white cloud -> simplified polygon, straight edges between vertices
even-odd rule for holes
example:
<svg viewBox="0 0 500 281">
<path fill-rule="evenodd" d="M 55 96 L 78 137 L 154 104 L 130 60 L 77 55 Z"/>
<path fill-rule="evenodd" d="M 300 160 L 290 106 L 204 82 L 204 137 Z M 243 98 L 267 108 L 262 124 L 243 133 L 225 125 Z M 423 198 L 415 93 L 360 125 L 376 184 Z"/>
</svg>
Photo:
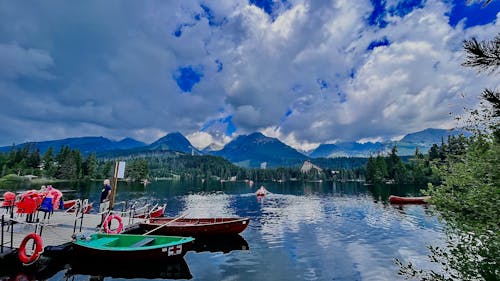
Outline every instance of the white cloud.
<svg viewBox="0 0 500 281">
<path fill-rule="evenodd" d="M 231 140 L 232 139 L 228 136 L 219 136 L 218 138 L 206 132 L 196 132 L 191 134 L 186 136 L 186 137 L 193 145 L 194 146 L 199 149 L 203 149 L 210 145 L 221 148 Z"/>
<path fill-rule="evenodd" d="M 57 9 L 46 3 L 38 3 L 35 14 L 22 3 L 8 3 L 9 8 L 0 9 L 0 97 L 3 101 L 0 114 L 1 124 L 15 124 L 25 130 L 19 131 L 11 126 L 0 126 L 0 144 L 87 135 L 100 135 L 116 138 L 130 136 L 146 142 L 151 142 L 169 132 L 181 131 L 201 147 L 209 142 L 226 143 L 228 139 L 218 130 L 197 133 L 207 121 L 231 115 L 238 134 L 259 131 L 271 133 L 292 146 L 307 150 L 320 143 L 365 139 L 387 139 L 430 127 L 449 127 L 454 124 L 448 112 L 459 112 L 464 104 L 475 104 L 483 86 L 499 86 L 493 76 L 478 75 L 460 65 L 463 60 L 462 41 L 473 36 L 486 40 L 497 32 L 500 21 L 463 30 L 463 24 L 452 28 L 448 23 L 449 4 L 427 0 L 423 9 L 416 9 L 402 18 L 388 15 L 385 19 L 388 23 L 385 29 L 367 25 L 367 19 L 373 9 L 371 1 L 289 1 L 290 8 L 279 7 L 274 20 L 261 9 L 244 1 L 203 1 L 203 8 L 198 0 L 176 2 L 152 2 L 128 5 L 94 2 L 84 5 L 58 4 Z M 189 94 L 181 91 L 173 77 L 179 67 L 194 67 L 204 74 Z M 386 38 L 391 44 L 367 50 L 370 43 Z M 461 93 L 468 94 L 466 99 L 458 98 Z"/>
</svg>

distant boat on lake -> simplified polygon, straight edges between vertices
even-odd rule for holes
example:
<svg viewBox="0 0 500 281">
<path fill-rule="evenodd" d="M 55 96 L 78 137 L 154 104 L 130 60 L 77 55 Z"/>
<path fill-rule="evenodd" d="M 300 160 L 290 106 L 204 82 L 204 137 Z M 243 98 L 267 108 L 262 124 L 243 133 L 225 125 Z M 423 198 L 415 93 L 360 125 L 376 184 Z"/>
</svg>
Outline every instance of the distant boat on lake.
<svg viewBox="0 0 500 281">
<path fill-rule="evenodd" d="M 391 195 L 389 197 L 389 202 L 392 204 L 426 204 L 431 198 L 431 196 L 413 197 L 403 197 Z"/>
<path fill-rule="evenodd" d="M 256 191 L 256 195 L 259 196 L 264 196 L 268 193 L 267 189 L 263 186 L 262 186 Z"/>
</svg>

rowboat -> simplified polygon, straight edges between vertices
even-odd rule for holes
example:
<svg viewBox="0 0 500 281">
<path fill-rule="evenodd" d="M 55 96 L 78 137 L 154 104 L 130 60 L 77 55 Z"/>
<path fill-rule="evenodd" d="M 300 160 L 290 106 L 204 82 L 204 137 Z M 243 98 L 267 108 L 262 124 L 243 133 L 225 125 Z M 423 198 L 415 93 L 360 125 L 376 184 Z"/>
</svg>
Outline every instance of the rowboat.
<svg viewBox="0 0 500 281">
<path fill-rule="evenodd" d="M 72 207 L 76 204 L 79 199 L 74 199 L 70 200 L 64 200 L 63 203 L 63 209 L 66 210 Z"/>
<path fill-rule="evenodd" d="M 402 197 L 391 195 L 389 197 L 389 202 L 392 204 L 427 204 L 428 202 L 431 198 L 431 196 L 413 197 Z"/>
<path fill-rule="evenodd" d="M 161 217 L 165 214 L 164 213 L 166 206 L 166 204 L 165 204 L 161 206 L 157 205 L 154 207 L 148 212 L 142 213 L 134 213 L 136 214 L 132 216 L 135 218 L 156 218 Z"/>
<path fill-rule="evenodd" d="M 268 193 L 267 189 L 263 186 L 262 186 L 256 191 L 256 195 L 259 196 L 264 196 Z"/>
<path fill-rule="evenodd" d="M 93 202 L 89 203 L 87 199 L 86 199 L 82 201 L 79 199 L 74 199 L 72 200 L 65 200 L 63 203 L 63 209 L 67 212 L 75 212 L 77 208 L 81 208 L 82 204 L 83 205 L 83 209 L 78 210 L 79 212 L 83 211 L 86 214 L 90 213 L 93 207 Z"/>
<path fill-rule="evenodd" d="M 233 218 L 174 218 L 161 217 L 163 218 L 152 218 L 147 222 L 139 223 L 140 228 L 145 231 L 149 231 L 158 228 L 152 234 L 161 235 L 169 235 L 190 236 L 195 237 L 200 236 L 215 235 L 238 234 L 245 230 L 249 223 L 249 218 L 243 218 L 239 217 Z"/>
<path fill-rule="evenodd" d="M 73 255 L 81 258 L 113 260 L 128 261 L 135 261 L 166 259 L 179 258 L 183 257 L 194 240 L 194 238 L 188 237 L 164 236 L 131 234 L 117 234 L 95 233 L 88 236 L 77 237 L 73 244 Z"/>
</svg>

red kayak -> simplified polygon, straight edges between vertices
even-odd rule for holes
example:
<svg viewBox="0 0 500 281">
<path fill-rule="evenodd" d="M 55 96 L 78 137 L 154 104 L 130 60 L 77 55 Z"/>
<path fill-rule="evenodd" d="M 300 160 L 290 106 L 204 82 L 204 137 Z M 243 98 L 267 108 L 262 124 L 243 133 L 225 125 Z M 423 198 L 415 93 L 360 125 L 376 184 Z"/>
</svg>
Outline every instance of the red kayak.
<svg viewBox="0 0 500 281">
<path fill-rule="evenodd" d="M 169 218 L 163 217 L 165 218 L 158 218 L 150 219 L 148 223 L 140 223 L 140 228 L 146 231 L 156 230 L 151 234 L 160 235 L 191 236 L 196 237 L 196 236 L 219 235 L 237 234 L 245 230 L 249 223 L 249 218 L 242 218 L 240 217 L 232 218 Z"/>
<path fill-rule="evenodd" d="M 391 195 L 389 197 L 389 202 L 392 204 L 427 204 L 428 202 L 431 198 L 431 196 L 413 197 L 402 197 Z"/>
</svg>

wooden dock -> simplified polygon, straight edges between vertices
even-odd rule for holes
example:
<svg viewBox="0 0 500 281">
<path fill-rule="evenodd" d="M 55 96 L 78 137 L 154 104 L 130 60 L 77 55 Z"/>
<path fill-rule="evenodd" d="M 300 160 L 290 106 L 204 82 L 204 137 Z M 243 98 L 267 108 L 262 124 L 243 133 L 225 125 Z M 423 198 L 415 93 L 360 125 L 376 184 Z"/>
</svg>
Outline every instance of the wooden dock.
<svg viewBox="0 0 500 281">
<path fill-rule="evenodd" d="M 50 246 L 58 246 L 72 241 L 74 235 L 81 233 L 90 233 L 104 230 L 96 226 L 101 222 L 101 214 L 78 214 L 61 211 L 54 211 L 49 218 L 43 218 L 45 214 L 42 212 L 37 213 L 39 219 L 33 219 L 35 222 L 30 222 L 25 214 L 14 214 L 12 221 L 8 215 L 5 215 L 5 222 L 3 234 L 3 247 L 8 249 L 12 244 L 12 248 L 18 249 L 23 239 L 30 233 L 34 232 L 38 234 L 42 237 L 43 247 Z M 123 217 L 122 220 L 125 230 L 132 225 L 143 220 L 135 218 Z M 111 228 L 115 229 L 119 223 L 113 219 Z M 11 227 L 13 232 L 11 237 Z"/>
</svg>

